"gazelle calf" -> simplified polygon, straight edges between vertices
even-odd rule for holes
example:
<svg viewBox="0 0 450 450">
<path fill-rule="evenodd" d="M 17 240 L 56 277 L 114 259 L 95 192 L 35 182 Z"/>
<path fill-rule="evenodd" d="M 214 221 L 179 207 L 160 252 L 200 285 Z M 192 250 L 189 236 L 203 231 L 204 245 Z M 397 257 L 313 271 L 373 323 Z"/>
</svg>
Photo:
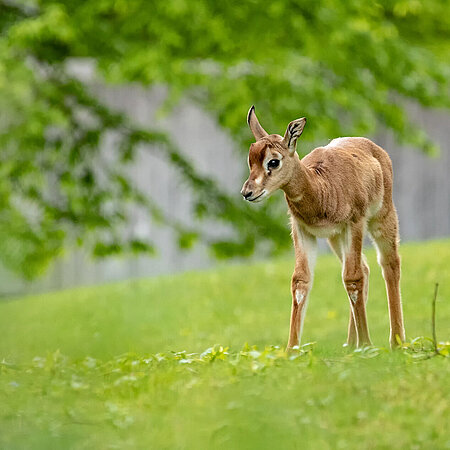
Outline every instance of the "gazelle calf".
<svg viewBox="0 0 450 450">
<path fill-rule="evenodd" d="M 366 138 L 352 137 L 334 139 L 326 146 L 316 148 L 301 160 L 296 152 L 296 143 L 304 128 L 307 119 L 301 118 L 290 122 L 283 137 L 276 134 L 269 135 L 261 126 L 252 105 L 249 111 L 247 121 L 256 141 L 250 147 L 248 159 L 250 174 L 241 191 L 245 199 L 251 202 L 260 202 L 279 188 L 284 191 L 291 218 L 293 240 L 295 251 L 295 268 L 292 278 L 292 305 L 288 349 L 299 344 L 310 291 L 312 283 L 316 253 L 316 238 L 327 238 L 330 246 L 343 264 L 342 274 L 343 282 L 349 298 L 350 312 L 347 346 L 371 345 L 366 315 L 369 269 L 362 251 L 364 232 L 368 231 L 375 244 L 386 285 L 389 306 L 390 326 L 390 343 L 392 347 L 397 346 L 397 338 L 403 341 L 405 337 L 400 292 L 400 259 L 398 253 L 398 219 L 392 196 L 393 173 L 390 158 L 384 150 Z"/>
</svg>

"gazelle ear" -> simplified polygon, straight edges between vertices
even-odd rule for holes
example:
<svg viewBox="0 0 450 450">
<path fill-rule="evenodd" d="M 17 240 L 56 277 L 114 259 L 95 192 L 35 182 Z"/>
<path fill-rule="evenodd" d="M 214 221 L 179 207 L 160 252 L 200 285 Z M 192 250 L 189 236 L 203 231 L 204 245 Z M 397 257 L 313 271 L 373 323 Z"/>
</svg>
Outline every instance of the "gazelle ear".
<svg viewBox="0 0 450 450">
<path fill-rule="evenodd" d="M 288 149 L 291 155 L 295 152 L 296 148 L 296 144 L 298 137 L 302 134 L 304 127 L 306 123 L 306 118 L 299 118 L 289 123 L 285 133 L 284 138 L 282 142 Z"/>
<path fill-rule="evenodd" d="M 247 122 L 256 140 L 258 140 L 262 138 L 263 137 L 268 136 L 268 133 L 263 129 L 258 120 L 255 113 L 255 108 L 256 107 L 252 106 L 249 111 L 247 117 Z"/>
</svg>

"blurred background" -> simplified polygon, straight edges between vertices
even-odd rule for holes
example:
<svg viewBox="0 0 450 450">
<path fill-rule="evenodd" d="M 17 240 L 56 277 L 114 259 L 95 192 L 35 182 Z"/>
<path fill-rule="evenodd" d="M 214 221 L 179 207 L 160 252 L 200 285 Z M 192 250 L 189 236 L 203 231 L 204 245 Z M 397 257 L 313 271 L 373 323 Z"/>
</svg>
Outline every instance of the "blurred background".
<svg viewBox="0 0 450 450">
<path fill-rule="evenodd" d="M 368 136 L 388 151 L 393 161 L 395 179 L 394 200 L 399 213 L 401 236 L 404 241 L 450 236 L 450 146 L 449 141 L 450 13 L 447 1 L 290 1 L 286 0 L 234 2 L 172 0 L 158 1 L 22 1 L 0 0 L 0 295 L 6 296 L 209 267 L 221 260 L 233 262 L 291 252 L 291 242 L 283 195 L 279 192 L 262 205 L 247 205 L 238 194 L 248 172 L 246 156 L 252 137 L 246 123 L 247 112 L 252 103 L 265 130 L 282 135 L 289 121 L 306 115 L 308 123 L 297 147 L 301 156 L 339 136 Z"/>
</svg>

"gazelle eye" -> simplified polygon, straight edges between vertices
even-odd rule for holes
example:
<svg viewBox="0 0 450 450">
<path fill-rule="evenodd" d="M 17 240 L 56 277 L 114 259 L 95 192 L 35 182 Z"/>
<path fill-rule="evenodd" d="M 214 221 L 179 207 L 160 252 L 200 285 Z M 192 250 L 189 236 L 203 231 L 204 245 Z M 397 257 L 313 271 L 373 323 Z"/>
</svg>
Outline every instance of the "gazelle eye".
<svg viewBox="0 0 450 450">
<path fill-rule="evenodd" d="M 277 168 L 279 165 L 279 163 L 280 161 L 276 159 L 273 159 L 269 161 L 267 165 L 268 168 L 271 169 Z"/>
</svg>

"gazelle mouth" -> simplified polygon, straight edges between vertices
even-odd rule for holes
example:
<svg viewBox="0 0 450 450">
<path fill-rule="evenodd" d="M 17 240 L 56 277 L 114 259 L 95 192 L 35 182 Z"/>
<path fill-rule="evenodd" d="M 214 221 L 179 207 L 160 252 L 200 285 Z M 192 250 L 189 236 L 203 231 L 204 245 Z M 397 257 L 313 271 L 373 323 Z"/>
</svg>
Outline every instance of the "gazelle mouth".
<svg viewBox="0 0 450 450">
<path fill-rule="evenodd" d="M 259 195 L 251 199 L 247 199 L 248 201 L 253 202 L 260 198 L 261 197 L 266 193 L 266 190 L 263 190 Z"/>
</svg>

